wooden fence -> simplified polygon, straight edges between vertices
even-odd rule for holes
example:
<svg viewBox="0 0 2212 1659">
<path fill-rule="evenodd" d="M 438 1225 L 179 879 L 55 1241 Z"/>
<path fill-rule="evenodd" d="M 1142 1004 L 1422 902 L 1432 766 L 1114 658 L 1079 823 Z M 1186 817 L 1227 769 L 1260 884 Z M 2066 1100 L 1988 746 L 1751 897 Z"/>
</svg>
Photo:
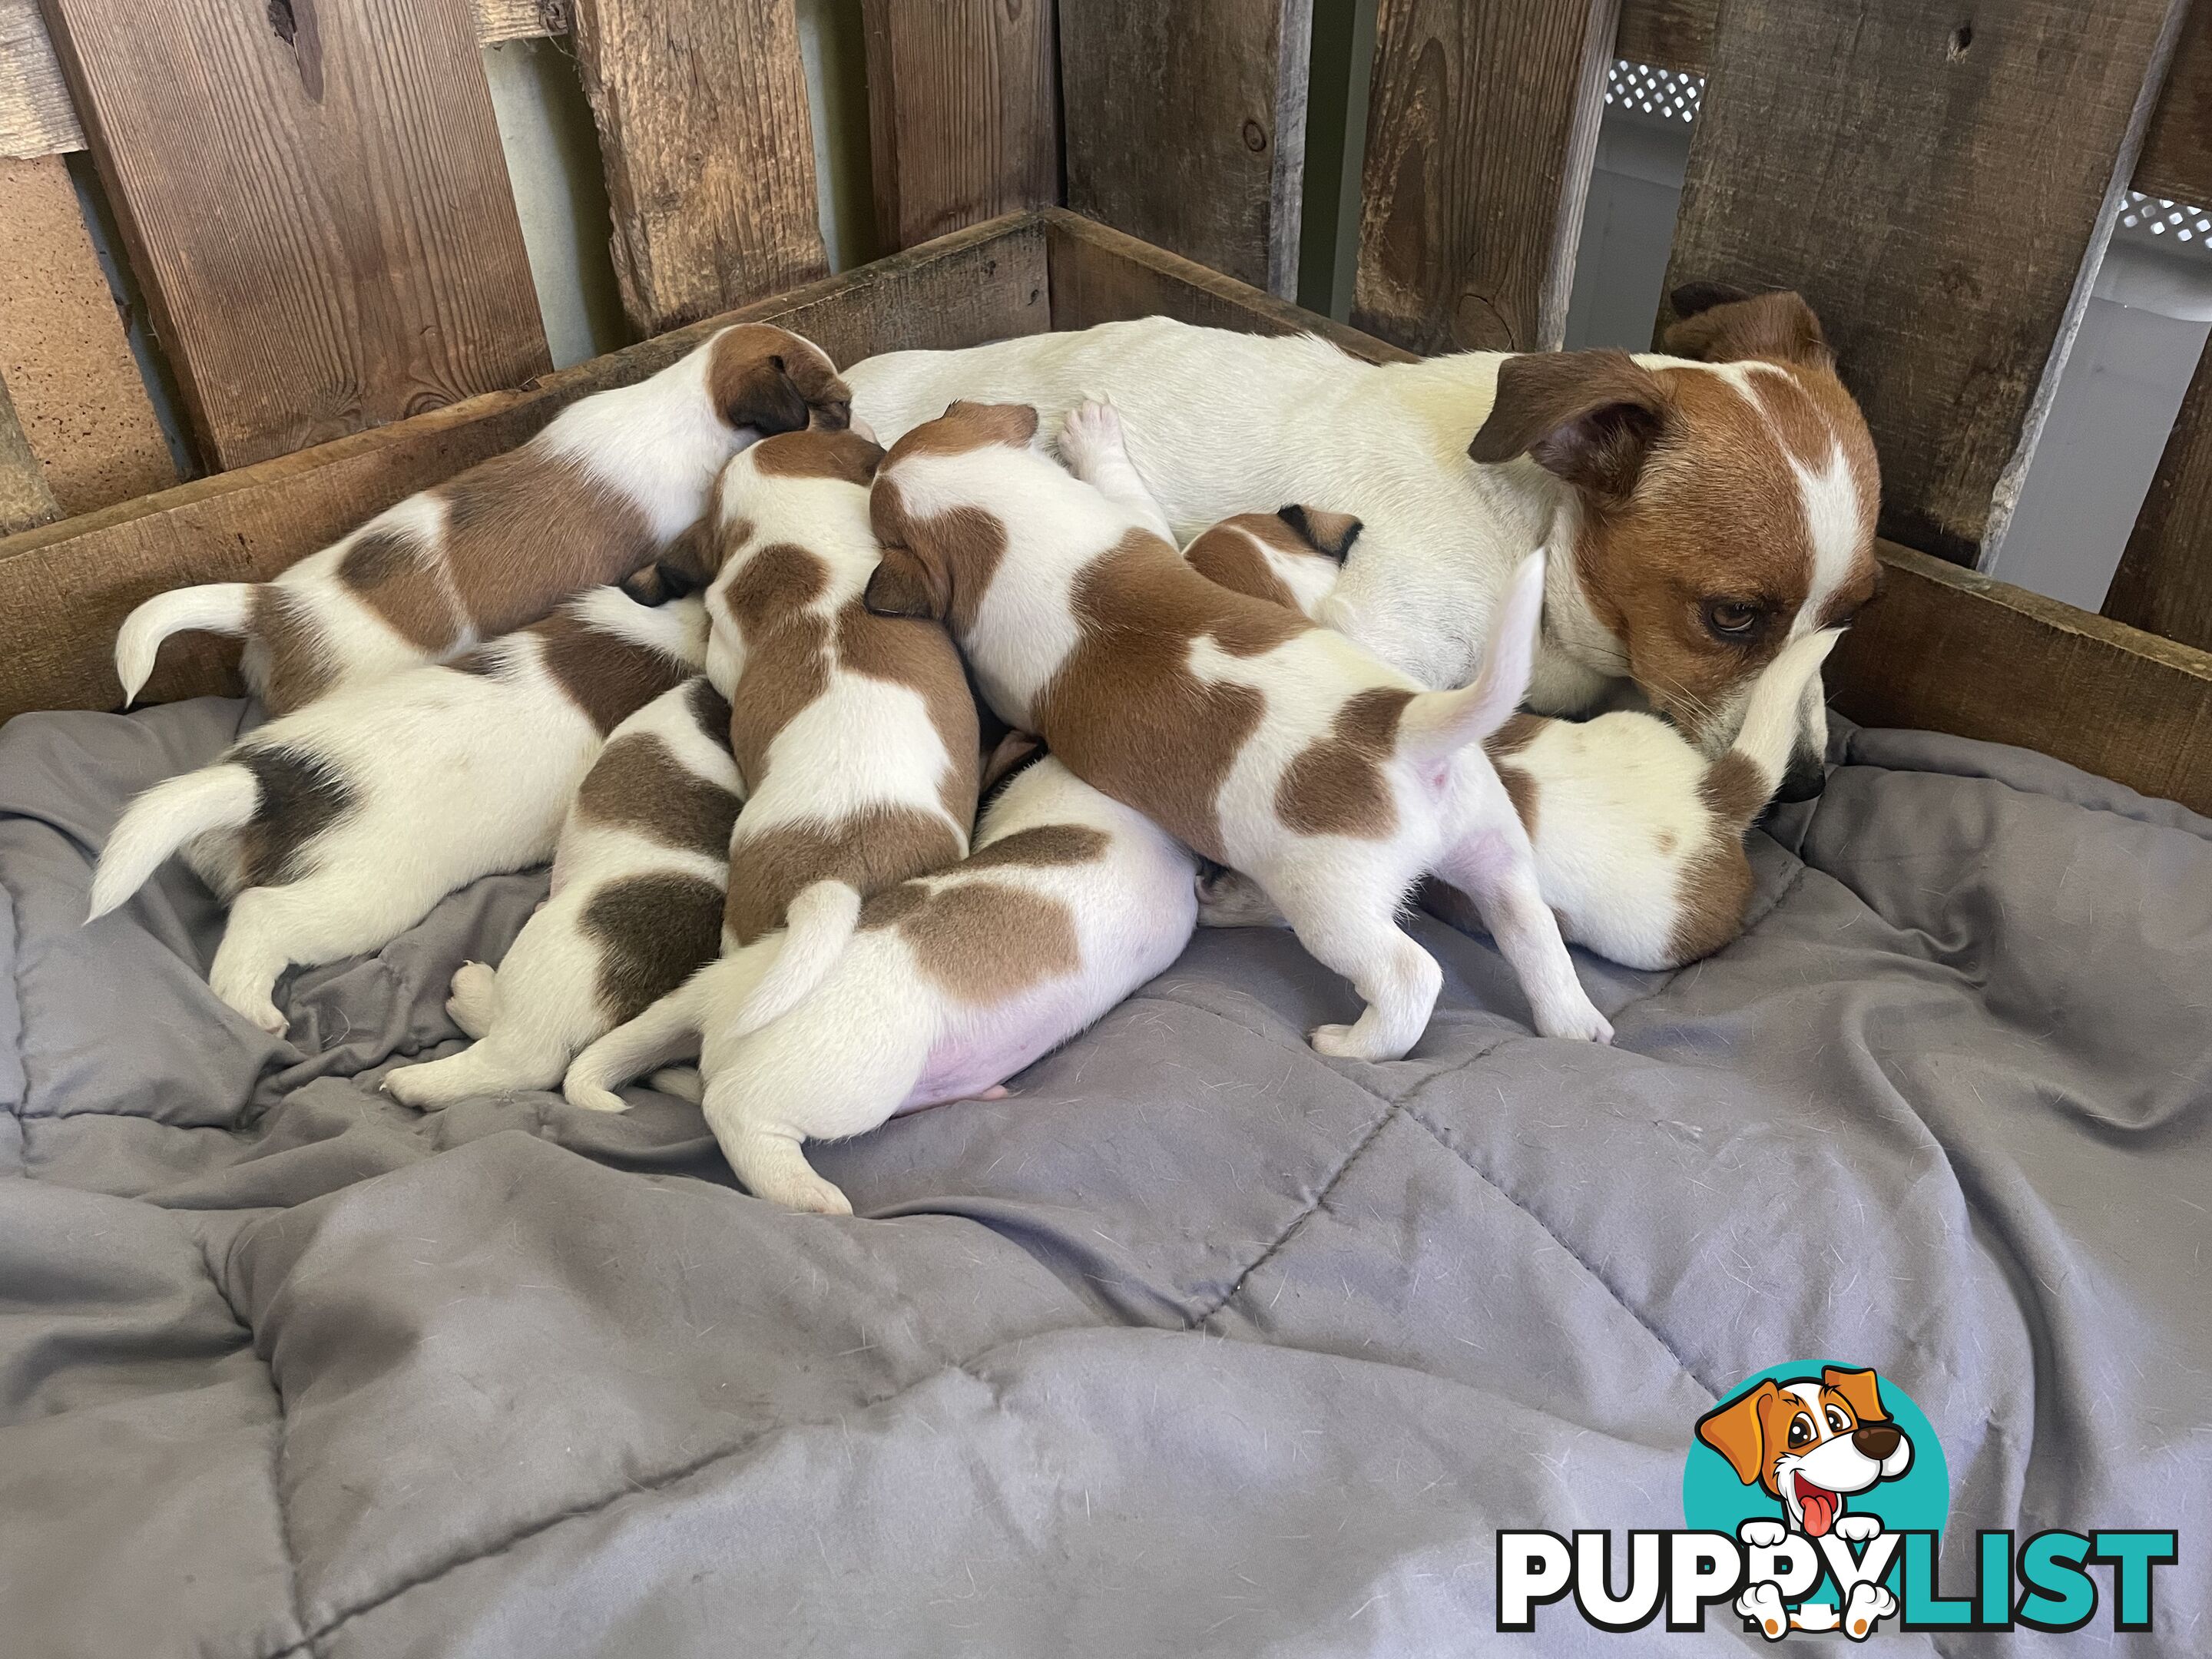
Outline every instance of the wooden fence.
<svg viewBox="0 0 2212 1659">
<path fill-rule="evenodd" d="M 2029 741 L 2054 723 L 2153 699 L 2074 757 L 2146 787 L 2203 763 L 2211 736 L 2212 553 L 2212 352 L 2200 366 L 2100 619 L 1968 574 L 2001 539 L 2124 191 L 2212 203 L 2212 3 L 2173 0 L 1984 0 L 1949 9 L 1901 0 L 1378 0 L 1352 321 L 1381 341 L 1420 351 L 1559 346 L 1609 63 L 1614 57 L 1706 75 L 1668 276 L 1802 290 L 1820 314 L 1881 451 L 1893 588 L 1843 661 L 1861 712 Z M 537 384 L 548 358 L 478 56 L 482 42 L 566 33 L 601 137 L 623 308 L 650 336 L 819 279 L 826 270 L 793 0 L 0 0 L 0 331 L 21 373 L 0 398 L 0 529 L 40 526 L 0 541 L 0 599 L 18 629 L 27 595 L 64 604 L 72 562 L 131 561 L 147 580 L 225 556 L 203 542 L 238 512 L 297 513 L 273 482 L 232 490 L 207 479 L 148 504 L 128 500 L 174 480 L 60 158 L 87 148 L 204 463 L 228 470 L 403 420 L 348 484 L 307 504 L 319 534 L 380 500 L 391 454 L 434 453 L 449 470 L 524 435 L 551 407 L 536 392 L 485 405 L 481 395 Z M 1313 0 L 863 0 L 878 233 L 901 248 L 1025 207 L 1064 205 L 1285 299 L 1295 287 Z M 1178 276 L 1150 302 L 1187 310 L 1205 286 Z M 629 354 L 545 384 L 633 373 Z M 1082 295 L 1053 293 L 1055 325 L 1083 314 Z M 476 397 L 466 418 L 415 420 Z"/>
</svg>

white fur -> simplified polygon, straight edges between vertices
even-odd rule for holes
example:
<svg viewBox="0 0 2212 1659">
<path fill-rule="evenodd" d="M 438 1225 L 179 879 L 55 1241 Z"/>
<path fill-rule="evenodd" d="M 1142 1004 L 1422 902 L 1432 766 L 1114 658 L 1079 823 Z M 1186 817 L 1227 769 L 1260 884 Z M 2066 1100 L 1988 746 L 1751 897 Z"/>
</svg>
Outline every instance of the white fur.
<svg viewBox="0 0 2212 1659">
<path fill-rule="evenodd" d="M 485 647 L 504 657 L 497 676 L 428 665 L 337 692 L 258 728 L 230 753 L 279 749 L 310 757 L 351 792 L 354 805 L 301 850 L 307 872 L 281 884 L 239 890 L 239 833 L 259 804 L 251 774 L 232 758 L 142 793 L 118 822 L 94 881 L 95 917 L 121 902 L 166 853 L 188 842 L 187 861 L 233 908 L 209 978 L 217 996 L 266 1030 L 280 1034 L 288 1023 L 270 995 L 288 964 L 313 965 L 380 947 L 420 920 L 442 896 L 483 875 L 541 863 L 551 851 L 563 814 L 602 743 L 598 729 L 543 666 L 537 637 L 526 629 Z M 646 645 L 695 670 L 705 653 L 705 611 L 696 599 L 650 610 L 606 587 L 573 599 L 564 610 L 591 626 Z M 219 794 L 221 811 L 198 810 Z"/>
<path fill-rule="evenodd" d="M 1547 1035 L 1610 1040 L 1611 1029 L 1577 983 L 1553 918 L 1538 896 L 1528 841 L 1479 739 L 1507 717 L 1524 690 L 1542 592 L 1541 555 L 1524 560 L 1506 592 L 1480 677 L 1468 690 L 1415 696 L 1400 717 L 1398 748 L 1382 767 L 1397 810 L 1395 833 L 1376 838 L 1298 834 L 1284 824 L 1274 807 L 1285 772 L 1308 745 L 1328 734 L 1346 701 L 1370 688 L 1418 689 L 1417 683 L 1328 629 L 1309 629 L 1255 656 L 1232 657 L 1204 635 L 1193 643 L 1189 665 L 1197 675 L 1258 689 L 1265 709 L 1213 800 L 1226 860 L 1261 884 L 1316 958 L 1351 980 L 1367 1006 L 1355 1024 L 1317 1029 L 1314 1046 L 1339 1058 L 1397 1059 L 1419 1038 L 1441 987 L 1441 969 L 1396 925 L 1395 911 L 1424 872 L 1443 873 L 1474 897 L 1529 997 L 1537 1029 Z M 950 455 L 917 452 L 889 459 L 879 481 L 895 479 L 906 511 L 920 519 L 974 507 L 1005 523 L 1007 548 L 961 642 L 981 690 L 1004 720 L 1035 730 L 1036 699 L 1060 671 L 1076 626 L 1063 611 L 1075 576 L 1146 518 L 1127 497 L 1141 488 L 1123 453 L 1121 422 L 1111 405 L 1087 404 L 1070 416 L 1059 439 L 1074 477 L 1036 452 L 992 445 Z M 1104 477 L 1110 496 L 1086 481 Z"/>
<path fill-rule="evenodd" d="M 585 925 L 592 901 L 621 884 L 658 873 L 702 877 L 719 891 L 726 886 L 730 865 L 724 849 L 708 855 L 665 844 L 623 825 L 605 823 L 572 805 L 565 817 L 555 856 L 554 892 L 527 921 L 495 972 L 483 963 L 466 963 L 454 974 L 448 1012 L 475 1043 L 447 1058 L 394 1069 L 385 1079 L 384 1087 L 405 1103 L 432 1110 L 474 1095 L 556 1086 L 575 1054 L 613 1026 L 599 991 L 603 949 Z M 609 747 L 629 736 L 654 738 L 694 777 L 737 795 L 741 788 L 729 750 L 702 732 L 692 707 L 693 684 L 687 682 L 652 700 L 608 734 Z"/>
<path fill-rule="evenodd" d="M 1016 886 L 1066 905 L 1076 925 L 1080 968 L 988 1003 L 967 1003 L 930 979 L 912 945 L 896 927 L 861 929 L 817 988 L 783 1018 L 754 1030 L 738 1018 L 776 951 L 773 934 L 704 969 L 678 993 L 585 1051 L 569 1069 L 565 1089 L 574 1105 L 620 1110 L 611 1087 L 696 1048 L 701 1053 L 706 1116 L 735 1172 L 757 1195 L 793 1208 L 849 1214 L 849 1200 L 805 1163 L 801 1142 L 860 1134 L 898 1112 L 980 1095 L 1079 1033 L 1175 960 L 1194 927 L 1192 856 L 1143 817 L 1098 793 L 1048 757 L 1014 778 L 986 813 L 975 842 L 978 852 L 1024 829 L 1060 823 L 1090 827 L 1109 837 L 1103 858 L 1073 865 L 957 866 L 908 884 L 934 893 L 975 882 Z"/>
<path fill-rule="evenodd" d="M 1366 527 L 1321 619 L 1431 688 L 1462 684 L 1472 675 L 1515 569 L 1534 550 L 1571 548 L 1575 502 L 1566 486 L 1528 460 L 1477 466 L 1465 451 L 1492 407 L 1502 354 L 1468 353 L 1409 363 L 1366 364 L 1310 336 L 1266 337 L 1153 318 L 1012 339 L 964 350 L 886 353 L 847 371 L 854 404 L 889 443 L 958 399 L 1034 404 L 1049 439 L 1069 411 L 1087 398 L 1108 396 L 1126 417 L 1129 455 L 1180 539 L 1237 514 L 1305 501 L 1358 515 Z M 1589 711 L 1628 670 L 1624 644 L 1598 620 L 1570 557 L 1554 557 L 1529 702 L 1549 714 Z M 1802 614 L 1814 617 L 1840 574 L 1823 556 Z M 1740 366 L 1640 355 L 1641 364 L 1727 374 Z M 1818 746 L 1826 722 L 1814 696 L 1801 744 Z M 1726 748 L 1735 727 L 1723 719 L 1705 737 L 1712 753 Z"/>
</svg>

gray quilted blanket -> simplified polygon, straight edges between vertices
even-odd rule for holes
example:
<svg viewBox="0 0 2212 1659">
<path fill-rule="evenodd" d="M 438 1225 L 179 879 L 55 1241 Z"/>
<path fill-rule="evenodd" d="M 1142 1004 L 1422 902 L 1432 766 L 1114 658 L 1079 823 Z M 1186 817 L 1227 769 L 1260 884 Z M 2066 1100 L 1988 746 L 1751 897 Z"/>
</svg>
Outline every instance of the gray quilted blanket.
<svg viewBox="0 0 2212 1659">
<path fill-rule="evenodd" d="M 31 1656 L 954 1654 L 1084 1656 L 1701 1650 L 1753 1642 L 1723 1611 L 1700 1633 L 1601 1637 L 1560 1603 L 1518 1638 L 1493 1634 L 1496 1529 L 1677 1527 L 1693 1421 L 1759 1367 L 1814 1355 L 1875 1367 L 1928 1413 L 1951 1474 L 1944 1574 L 1972 1574 L 1973 1528 L 2179 1527 L 2181 1560 L 2160 1571 L 2152 1634 L 1934 1638 L 1944 1651 L 2212 1649 L 2212 824 L 2032 755 L 1919 733 L 1843 732 L 1830 791 L 1754 840 L 1761 891 L 1745 939 L 1672 976 L 1580 965 L 1620 1036 L 1611 1050 L 1537 1040 L 1489 943 L 1419 923 L 1448 979 L 1434 1026 L 1409 1060 L 1375 1067 L 1318 1060 L 1300 1033 L 1349 1013 L 1349 992 L 1274 931 L 1202 934 L 1176 968 L 994 1102 L 935 1109 L 815 1156 L 863 1213 L 837 1220 L 775 1212 L 735 1189 L 692 1107 L 655 1095 L 611 1119 L 532 1093 L 418 1117 L 375 1089 L 393 1060 L 455 1042 L 441 1002 L 459 960 L 501 951 L 544 888 L 542 873 L 479 882 L 377 956 L 295 975 L 289 1041 L 269 1039 L 216 1005 L 202 981 L 222 916 L 180 866 L 100 926 L 82 928 L 90 857 L 132 791 L 211 757 L 238 729 L 240 705 L 209 701 L 135 714 L 24 716 L 0 732 L 0 1652 Z"/>
</svg>

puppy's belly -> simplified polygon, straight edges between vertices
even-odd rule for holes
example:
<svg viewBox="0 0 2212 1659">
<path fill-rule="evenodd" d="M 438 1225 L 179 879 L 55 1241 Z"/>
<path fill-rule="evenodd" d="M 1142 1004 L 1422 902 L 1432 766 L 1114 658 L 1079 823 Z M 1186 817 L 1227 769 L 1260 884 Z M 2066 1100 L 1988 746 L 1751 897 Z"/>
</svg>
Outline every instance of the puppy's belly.
<svg viewBox="0 0 2212 1659">
<path fill-rule="evenodd" d="M 988 1009 L 968 1010 L 957 1014 L 933 1047 L 922 1073 L 896 1113 L 975 1097 L 1022 1070 L 1069 1038 L 1084 1023 L 1065 988 L 1047 988 L 1017 996 Z"/>
</svg>

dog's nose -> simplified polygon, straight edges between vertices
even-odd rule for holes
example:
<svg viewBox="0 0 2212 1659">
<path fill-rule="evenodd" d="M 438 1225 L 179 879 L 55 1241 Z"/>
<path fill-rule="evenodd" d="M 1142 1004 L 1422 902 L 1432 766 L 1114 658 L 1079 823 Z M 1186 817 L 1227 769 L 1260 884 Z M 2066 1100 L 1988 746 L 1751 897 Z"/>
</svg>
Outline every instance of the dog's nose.
<svg viewBox="0 0 2212 1659">
<path fill-rule="evenodd" d="M 1884 1462 L 1895 1451 L 1902 1437 L 1899 1430 L 1892 1424 L 1865 1424 L 1853 1431 L 1852 1441 L 1856 1450 L 1876 1462 Z"/>
<path fill-rule="evenodd" d="M 1820 757 L 1809 750 L 1800 750 L 1794 754 L 1774 798 L 1778 803 L 1794 803 L 1810 799 L 1820 794 L 1825 787 L 1826 774 Z"/>
</svg>

